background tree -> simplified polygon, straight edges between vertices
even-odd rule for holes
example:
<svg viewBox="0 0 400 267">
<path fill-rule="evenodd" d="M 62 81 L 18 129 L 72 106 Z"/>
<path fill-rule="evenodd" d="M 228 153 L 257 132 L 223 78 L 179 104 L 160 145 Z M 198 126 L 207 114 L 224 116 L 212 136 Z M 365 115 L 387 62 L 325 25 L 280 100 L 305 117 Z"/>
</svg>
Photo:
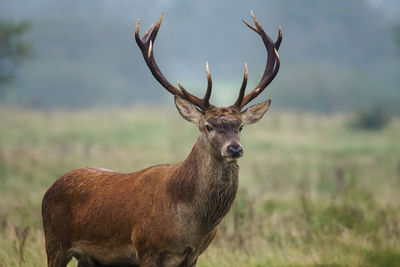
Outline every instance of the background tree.
<svg viewBox="0 0 400 267">
<path fill-rule="evenodd" d="M 15 78 L 15 74 L 18 66 L 22 61 L 31 55 L 31 48 L 28 42 L 23 39 L 23 35 L 30 29 L 30 24 L 26 21 L 18 23 L 9 22 L 0 20 L 0 96 L 4 95 L 6 89 L 5 85 L 11 82 Z"/>
</svg>

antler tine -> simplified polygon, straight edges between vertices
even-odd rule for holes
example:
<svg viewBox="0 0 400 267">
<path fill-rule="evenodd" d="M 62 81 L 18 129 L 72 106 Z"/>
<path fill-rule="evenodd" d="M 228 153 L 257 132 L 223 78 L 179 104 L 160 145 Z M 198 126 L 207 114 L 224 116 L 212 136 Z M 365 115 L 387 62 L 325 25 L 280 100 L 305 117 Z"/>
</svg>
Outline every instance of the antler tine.
<svg viewBox="0 0 400 267">
<path fill-rule="evenodd" d="M 212 106 L 209 102 L 210 96 L 211 98 L 212 81 L 209 69 L 208 62 L 206 62 L 206 71 L 208 84 L 207 89 L 205 95 L 203 99 L 200 99 L 201 103 L 201 109 L 204 111 L 208 108 Z M 186 99 L 192 99 L 192 101 L 196 101 L 196 99 L 193 99 L 193 95 L 192 95 L 181 85 L 179 81 L 177 81 L 178 86 L 183 93 L 185 95 Z"/>
<path fill-rule="evenodd" d="M 143 41 L 147 41 L 146 40 L 151 31 L 153 30 L 154 24 L 151 24 L 147 31 L 145 33 L 142 38 Z"/>
<path fill-rule="evenodd" d="M 233 106 L 239 109 L 240 111 L 241 107 L 241 103 L 242 103 L 245 92 L 245 91 L 247 84 L 248 72 L 247 63 L 245 63 L 245 68 L 243 80 L 240 90 L 239 95 L 236 101 Z"/>
<path fill-rule="evenodd" d="M 160 17 L 155 26 L 151 32 L 149 38 L 149 40 L 152 40 L 154 42 L 157 35 L 162 22 L 164 16 L 164 12 L 163 11 Z"/>
<path fill-rule="evenodd" d="M 207 70 L 208 86 L 205 97 L 201 99 L 191 94 L 187 91 L 178 83 L 179 89 L 170 84 L 164 76 L 156 63 L 154 56 L 153 49 L 154 43 L 163 19 L 164 13 L 163 11 L 160 17 L 155 26 L 153 23 L 148 29 L 141 40 L 139 35 L 139 31 L 140 21 L 138 17 L 135 30 L 135 39 L 142 53 L 144 59 L 147 65 L 155 79 L 166 89 L 171 93 L 187 100 L 199 108 L 203 111 L 210 107 L 209 101 L 211 93 L 211 85 L 212 87 L 211 78 L 207 64 Z"/>
<path fill-rule="evenodd" d="M 206 62 L 206 69 L 207 81 L 208 83 L 206 93 L 203 99 L 203 102 L 204 106 L 209 107 L 210 107 L 209 100 L 211 96 L 212 84 L 212 79 L 210 74 L 208 62 Z"/>
<path fill-rule="evenodd" d="M 278 51 L 280 45 L 282 40 L 282 34 L 280 25 L 278 28 L 278 38 L 276 42 L 273 42 L 271 38 L 267 35 L 261 26 L 258 22 L 252 11 L 251 10 L 251 15 L 254 22 L 255 26 L 251 25 L 247 21 L 243 20 L 244 23 L 251 29 L 258 33 L 263 41 L 267 51 L 267 60 L 266 67 L 260 82 L 258 84 L 250 93 L 243 97 L 244 91 L 242 87 L 240 91 L 239 96 L 234 105 L 236 107 L 240 110 L 247 104 L 261 93 L 272 81 L 275 77 L 279 70 L 280 65 L 280 61 Z"/>
<path fill-rule="evenodd" d="M 275 46 L 276 50 L 279 50 L 280 45 L 282 41 L 282 32 L 281 27 L 282 26 L 278 25 L 278 37 L 276 43 L 275 41 Z"/>
<path fill-rule="evenodd" d="M 243 22 L 251 29 L 258 33 L 257 28 L 246 21 L 247 20 L 242 19 Z"/>
</svg>

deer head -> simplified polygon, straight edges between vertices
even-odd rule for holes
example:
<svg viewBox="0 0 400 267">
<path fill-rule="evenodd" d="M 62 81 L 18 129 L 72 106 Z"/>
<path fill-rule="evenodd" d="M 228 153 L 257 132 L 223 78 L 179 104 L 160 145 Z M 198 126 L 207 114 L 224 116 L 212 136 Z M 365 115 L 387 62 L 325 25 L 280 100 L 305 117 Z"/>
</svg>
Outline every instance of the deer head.
<svg viewBox="0 0 400 267">
<path fill-rule="evenodd" d="M 164 12 L 154 27 L 152 24 L 141 39 L 139 35 L 139 18 L 137 21 L 135 33 L 135 39 L 143 55 L 145 61 L 151 72 L 157 81 L 166 89 L 175 96 L 175 103 L 178 110 L 182 117 L 188 121 L 196 124 L 200 132 L 199 139 L 205 141 L 201 143 L 207 144 L 207 149 L 218 158 L 224 159 L 228 161 L 234 161 L 243 155 L 243 148 L 240 143 L 240 133 L 243 126 L 255 123 L 261 119 L 270 106 L 271 100 L 266 101 L 253 105 L 242 111 L 245 106 L 259 95 L 272 81 L 278 72 L 280 65 L 280 61 L 278 51 L 282 38 L 281 27 L 278 28 L 278 38 L 276 42 L 272 41 L 270 37 L 265 33 L 252 12 L 251 13 L 255 27 L 244 20 L 242 21 L 259 35 L 263 41 L 267 51 L 267 61 L 264 73 L 259 83 L 252 91 L 245 95 L 248 74 L 247 65 L 245 64 L 244 76 L 237 100 L 230 107 L 217 107 L 209 103 L 212 86 L 212 81 L 208 65 L 206 63 L 206 72 L 208 83 L 207 89 L 204 97 L 200 98 L 190 93 L 178 82 L 179 89 L 168 82 L 156 64 L 153 51 L 153 46 L 164 15 Z"/>
</svg>

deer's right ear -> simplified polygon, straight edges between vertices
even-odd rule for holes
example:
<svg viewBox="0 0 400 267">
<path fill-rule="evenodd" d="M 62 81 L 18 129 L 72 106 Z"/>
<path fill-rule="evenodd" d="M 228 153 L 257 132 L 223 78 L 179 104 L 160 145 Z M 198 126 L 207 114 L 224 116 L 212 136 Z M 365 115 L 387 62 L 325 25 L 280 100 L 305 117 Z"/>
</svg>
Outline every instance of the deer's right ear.
<svg viewBox="0 0 400 267">
<path fill-rule="evenodd" d="M 184 119 L 197 125 L 199 121 L 202 115 L 202 114 L 196 106 L 180 97 L 175 95 L 175 104 L 179 112 Z"/>
</svg>

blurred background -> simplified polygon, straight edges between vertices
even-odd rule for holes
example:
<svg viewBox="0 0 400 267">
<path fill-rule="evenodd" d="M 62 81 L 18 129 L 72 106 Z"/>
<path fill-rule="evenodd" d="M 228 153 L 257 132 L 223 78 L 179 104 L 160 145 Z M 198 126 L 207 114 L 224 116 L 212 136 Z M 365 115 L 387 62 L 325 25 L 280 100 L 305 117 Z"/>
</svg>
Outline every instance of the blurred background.
<svg viewBox="0 0 400 267">
<path fill-rule="evenodd" d="M 205 88 L 205 61 L 209 62 L 214 81 L 213 102 L 219 105 L 228 105 L 234 100 L 241 83 L 244 62 L 249 64 L 249 88 L 257 84 L 265 66 L 265 50 L 259 37 L 242 23 L 241 18 L 252 21 L 248 10 L 252 9 L 268 34 L 275 39 L 278 25 L 282 26 L 284 40 L 281 47 L 282 67 L 279 74 L 279 82 L 274 82 L 263 98 L 272 97 L 274 108 L 323 112 L 343 112 L 376 105 L 383 105 L 388 109 L 399 112 L 400 57 L 399 24 L 400 3 L 394 0 L 314 1 L 218 1 L 205 0 L 200 2 L 176 1 L 103 0 L 81 1 L 20 0 L 16 1 L 2 1 L 0 14 L 2 21 L 17 24 L 25 20 L 31 26 L 21 37 L 31 49 L 31 58 L 18 67 L 14 84 L 1 84 L 2 102 L 36 108 L 78 108 L 128 106 L 145 103 L 170 105 L 171 99 L 151 76 L 134 41 L 133 34 L 137 17 L 141 17 L 141 28 L 142 34 L 150 24 L 157 21 L 162 11 L 166 13 L 164 21 L 155 46 L 156 59 L 168 79 L 174 84 L 179 79 L 186 87 L 201 94 Z M 2 72 L 14 67 L 1 61 Z"/>
<path fill-rule="evenodd" d="M 396 0 L 360 0 L 346 1 L 296 0 L 212 1 L 156 0 L 152 1 L 126 0 L 53 1 L 49 0 L 2 0 L 0 4 L 0 266 L 45 266 L 46 259 L 40 212 L 41 199 L 46 189 L 62 174 L 72 169 L 87 166 L 97 166 L 124 172 L 135 171 L 155 164 L 180 162 L 187 156 L 196 139 L 197 129 L 180 118 L 175 109 L 172 97 L 151 75 L 134 40 L 134 30 L 137 17 L 141 20 L 141 34 L 165 12 L 164 20 L 154 46 L 154 53 L 159 67 L 172 85 L 178 80 L 193 93 L 203 96 L 206 86 L 205 61 L 209 62 L 213 83 L 212 103 L 216 105 L 231 105 L 236 99 L 242 80 L 245 61 L 249 69 L 248 91 L 259 82 L 266 63 L 266 52 L 260 37 L 245 26 L 241 19 L 251 22 L 250 9 L 254 12 L 267 34 L 276 40 L 278 24 L 282 26 L 283 40 L 280 50 L 281 66 L 278 76 L 255 102 L 271 98 L 273 104 L 262 122 L 245 129 L 241 140 L 247 154 L 241 161 L 240 187 L 234 207 L 220 226 L 217 238 L 199 261 L 199 266 L 400 266 L 400 118 L 400 2 Z"/>
</svg>

